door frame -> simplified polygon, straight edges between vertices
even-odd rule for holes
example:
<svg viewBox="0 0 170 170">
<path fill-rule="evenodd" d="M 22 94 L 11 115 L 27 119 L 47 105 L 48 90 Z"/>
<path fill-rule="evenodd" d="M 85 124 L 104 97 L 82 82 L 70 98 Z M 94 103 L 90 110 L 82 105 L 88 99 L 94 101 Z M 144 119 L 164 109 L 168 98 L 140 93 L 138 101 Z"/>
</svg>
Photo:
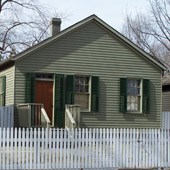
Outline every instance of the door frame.
<svg viewBox="0 0 170 170">
<path fill-rule="evenodd" d="M 55 93 L 54 95 L 55 90 L 54 87 L 55 89 L 54 82 L 55 84 L 54 77 L 51 78 L 35 78 L 35 81 L 38 81 L 36 80 L 41 81 L 52 81 L 53 83 L 53 88 L 52 86 L 53 91 L 53 95 L 52 102 L 53 105 L 52 110 L 52 119 L 51 126 L 54 126 L 54 106 L 55 108 L 54 103 L 55 105 L 54 101 L 54 97 Z"/>
</svg>

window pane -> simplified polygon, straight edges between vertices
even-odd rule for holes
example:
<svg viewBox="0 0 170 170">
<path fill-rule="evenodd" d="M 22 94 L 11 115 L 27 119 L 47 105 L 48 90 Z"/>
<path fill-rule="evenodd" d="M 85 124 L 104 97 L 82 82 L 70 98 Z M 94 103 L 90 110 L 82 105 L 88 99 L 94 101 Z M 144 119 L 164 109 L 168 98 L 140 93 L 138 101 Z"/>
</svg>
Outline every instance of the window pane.
<svg viewBox="0 0 170 170">
<path fill-rule="evenodd" d="M 78 86 L 80 87 L 80 92 L 85 92 L 85 89 L 83 85 Z"/>
<path fill-rule="evenodd" d="M 84 85 L 85 84 L 85 80 L 84 77 L 80 77 L 79 82 L 80 85 Z"/>
<path fill-rule="evenodd" d="M 85 84 L 88 85 L 89 85 L 89 77 L 85 77 Z"/>
<path fill-rule="evenodd" d="M 138 95 L 140 92 L 140 81 L 138 80 L 128 80 L 128 87 L 127 91 L 128 95 Z"/>
<path fill-rule="evenodd" d="M 79 85 L 79 77 L 77 75 L 75 78 L 75 84 L 78 85 Z"/>
<path fill-rule="evenodd" d="M 133 93 L 133 87 L 129 86 L 128 87 L 127 91 L 128 95 L 132 95 Z"/>
<path fill-rule="evenodd" d="M 138 95 L 138 88 L 134 87 L 136 88 L 133 88 L 133 94 L 134 96 Z"/>
<path fill-rule="evenodd" d="M 141 99 L 136 96 L 128 96 L 127 101 L 127 110 L 136 111 L 138 111 L 140 107 L 139 103 L 141 102 L 139 102 L 140 100 Z"/>
<path fill-rule="evenodd" d="M 37 79 L 52 79 L 53 77 L 53 75 L 51 74 L 42 74 L 44 73 L 40 74 L 42 73 L 37 73 L 36 76 Z"/>
<path fill-rule="evenodd" d="M 84 110 L 89 110 L 89 94 L 76 93 L 75 96 L 75 104 L 76 104 L 80 105 L 81 109 Z"/>
<path fill-rule="evenodd" d="M 89 86 L 87 84 L 85 87 L 85 92 L 89 92 Z"/>
<path fill-rule="evenodd" d="M 75 87 L 75 91 L 77 92 L 81 91 L 79 89 L 79 85 L 76 85 Z"/>
</svg>

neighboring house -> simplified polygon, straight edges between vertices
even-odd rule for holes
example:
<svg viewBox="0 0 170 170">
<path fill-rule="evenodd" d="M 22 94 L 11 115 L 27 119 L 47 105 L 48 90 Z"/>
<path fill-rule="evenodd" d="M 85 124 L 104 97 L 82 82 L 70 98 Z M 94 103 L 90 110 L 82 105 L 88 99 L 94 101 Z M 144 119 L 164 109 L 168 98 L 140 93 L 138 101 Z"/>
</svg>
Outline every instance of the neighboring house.
<svg viewBox="0 0 170 170">
<path fill-rule="evenodd" d="M 162 84 L 162 111 L 164 111 L 168 112 L 166 111 L 170 112 L 170 73 L 168 74 L 167 74 L 163 77 Z"/>
<path fill-rule="evenodd" d="M 6 61 L 0 65 L 0 75 L 3 88 L 1 95 L 1 104 L 11 105 L 12 104 L 17 105 L 23 103 L 43 103 L 46 111 L 54 127 L 64 127 L 64 120 L 65 104 L 77 104 L 81 106 L 81 127 L 130 127 L 147 128 L 151 127 L 156 128 L 161 126 L 162 96 L 162 83 L 161 76 L 166 67 L 143 51 L 122 35 L 95 15 L 93 15 L 85 19 L 49 38 L 44 41 Z M 59 30 L 59 24 L 56 29 Z"/>
</svg>

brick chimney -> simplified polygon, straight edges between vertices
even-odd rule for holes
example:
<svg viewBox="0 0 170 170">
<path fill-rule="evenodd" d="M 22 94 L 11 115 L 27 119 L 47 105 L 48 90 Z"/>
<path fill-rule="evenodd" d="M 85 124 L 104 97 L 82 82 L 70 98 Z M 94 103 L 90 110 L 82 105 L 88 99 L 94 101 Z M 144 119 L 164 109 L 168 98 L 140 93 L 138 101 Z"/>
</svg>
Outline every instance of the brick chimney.
<svg viewBox="0 0 170 170">
<path fill-rule="evenodd" d="M 53 36 L 59 33 L 61 28 L 61 18 L 52 18 L 51 25 L 51 35 Z"/>
</svg>

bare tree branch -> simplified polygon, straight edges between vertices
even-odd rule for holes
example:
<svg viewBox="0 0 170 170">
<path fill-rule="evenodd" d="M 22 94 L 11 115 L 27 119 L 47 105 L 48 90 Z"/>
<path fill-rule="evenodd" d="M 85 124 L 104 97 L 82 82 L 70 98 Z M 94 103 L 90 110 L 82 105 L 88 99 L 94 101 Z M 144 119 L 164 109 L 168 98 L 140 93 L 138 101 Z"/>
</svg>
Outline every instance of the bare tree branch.
<svg viewBox="0 0 170 170">
<path fill-rule="evenodd" d="M 138 13 L 134 18 L 129 15 L 126 16 L 125 22 L 123 26 L 122 33 L 141 48 L 158 58 L 160 58 L 166 61 L 167 62 L 170 57 L 170 0 L 148 0 L 149 4 L 150 10 L 146 16 L 143 14 Z"/>
<path fill-rule="evenodd" d="M 48 10 L 42 8 L 38 2 L 38 0 L 0 0 L 0 54 L 0 59 L 9 57 L 9 56 L 17 53 L 38 43 L 49 36 L 49 32 L 48 32 L 50 20 L 52 15 Z"/>
</svg>

